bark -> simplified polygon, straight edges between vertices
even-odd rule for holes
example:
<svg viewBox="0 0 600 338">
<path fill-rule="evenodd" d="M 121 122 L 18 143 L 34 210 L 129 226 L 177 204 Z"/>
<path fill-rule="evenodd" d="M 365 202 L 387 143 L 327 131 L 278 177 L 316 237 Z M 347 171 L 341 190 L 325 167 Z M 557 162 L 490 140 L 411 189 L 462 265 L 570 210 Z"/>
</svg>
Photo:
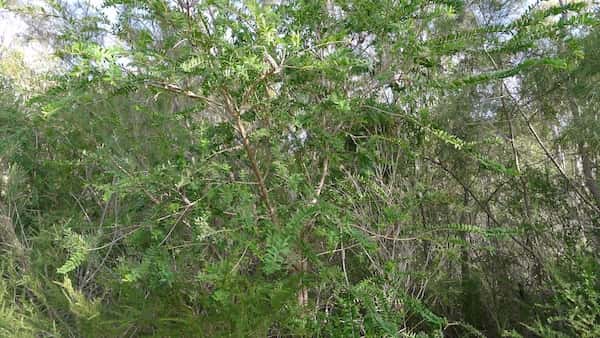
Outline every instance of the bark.
<svg viewBox="0 0 600 338">
<path fill-rule="evenodd" d="M 12 220 L 8 217 L 4 215 L 0 215 L 0 247 L 5 250 L 13 253 L 14 257 L 17 261 L 21 268 L 26 268 L 28 262 L 25 247 L 22 243 L 18 238 L 16 234 Z"/>
<path fill-rule="evenodd" d="M 593 171 L 594 165 L 589 152 L 581 143 L 579 146 L 579 151 L 582 161 L 582 166 L 584 178 L 585 185 L 590 192 L 592 196 L 595 203 L 600 207 L 600 188 L 594 175 Z"/>
</svg>

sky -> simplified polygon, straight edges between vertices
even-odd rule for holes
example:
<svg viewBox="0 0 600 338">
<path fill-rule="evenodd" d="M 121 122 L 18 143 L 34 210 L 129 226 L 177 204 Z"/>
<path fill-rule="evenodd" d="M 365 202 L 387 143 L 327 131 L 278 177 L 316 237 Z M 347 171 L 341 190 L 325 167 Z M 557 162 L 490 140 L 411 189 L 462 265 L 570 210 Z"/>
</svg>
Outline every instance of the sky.
<svg viewBox="0 0 600 338">
<path fill-rule="evenodd" d="M 49 69 L 51 65 L 48 61 L 51 57 L 52 51 L 49 46 L 39 41 L 26 41 L 22 38 L 21 34 L 27 31 L 28 26 L 21 18 L 5 9 L 0 9 L 0 58 L 7 52 L 17 52 L 22 54 L 26 65 L 30 68 L 40 71 L 44 71 Z"/>
<path fill-rule="evenodd" d="M 15 38 L 17 37 L 17 33 L 26 30 L 27 26 L 23 21 L 18 19 L 15 15 L 11 13 L 6 10 L 0 9 L 0 46 L 5 47 L 10 46 L 10 44 L 15 42 Z"/>
<path fill-rule="evenodd" d="M 21 34 L 27 31 L 28 26 L 21 18 L 5 9 L 0 9 L 0 57 L 7 51 L 15 51 L 22 54 L 25 64 L 32 69 L 40 71 L 45 71 L 52 67 L 52 63 L 47 61 L 52 60 L 52 48 L 42 41 L 26 41 L 22 38 Z M 105 0 L 67 0 L 67 2 L 87 2 L 97 8 L 101 8 Z M 102 10 L 109 20 L 116 18 L 116 12 L 114 9 Z M 40 4 L 43 1 L 35 0 L 26 0 L 20 2 L 30 5 Z"/>
</svg>

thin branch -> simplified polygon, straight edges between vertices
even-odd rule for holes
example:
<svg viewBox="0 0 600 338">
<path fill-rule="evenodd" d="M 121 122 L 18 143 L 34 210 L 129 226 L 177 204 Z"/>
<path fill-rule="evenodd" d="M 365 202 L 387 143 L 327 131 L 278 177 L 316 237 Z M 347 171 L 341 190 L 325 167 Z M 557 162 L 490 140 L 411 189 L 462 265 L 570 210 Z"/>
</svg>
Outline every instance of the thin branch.
<svg viewBox="0 0 600 338">
<path fill-rule="evenodd" d="M 529 118 L 522 108 L 517 99 L 513 96 L 505 82 L 502 80 L 501 82 L 509 97 L 514 104 L 516 109 L 524 120 L 528 129 L 533 136 L 540 148 L 542 149 L 546 156 L 556 168 L 560 174 L 573 189 L 574 191 L 582 200 L 586 204 L 595 211 L 600 213 L 600 208 L 586 198 L 586 196 L 581 192 L 579 188 L 569 177 L 558 162 L 550 152 L 531 123 Z M 495 69 L 498 70 L 499 68 L 492 56 L 486 51 L 486 53 L 490 59 Z"/>
<path fill-rule="evenodd" d="M 143 228 L 142 226 L 138 226 L 131 231 L 123 235 L 116 238 L 110 242 L 104 245 L 97 247 L 88 249 L 87 251 L 97 251 L 105 248 L 110 247 L 114 245 L 121 240 L 125 238 L 131 234 Z"/>
<path fill-rule="evenodd" d="M 347 246 L 343 249 L 337 249 L 321 252 L 316 254 L 316 256 L 321 256 L 329 254 L 333 254 L 339 252 L 340 252 L 343 250 L 348 250 L 357 247 L 361 245 L 360 243 L 356 243 L 349 246 Z"/>
<path fill-rule="evenodd" d="M 267 209 L 272 222 L 275 224 L 279 224 L 278 218 L 275 209 L 272 204 L 269 197 L 268 191 L 266 187 L 264 177 L 260 171 L 255 151 L 250 141 L 242 120 L 239 110 L 234 104 L 232 99 L 228 93 L 224 91 L 223 94 L 225 101 L 225 107 L 228 113 L 232 118 L 235 124 L 235 126 L 242 139 L 242 143 L 245 149 L 248 158 L 250 162 L 251 169 L 257 181 L 260 196 Z"/>
<path fill-rule="evenodd" d="M 441 162 L 427 157 L 423 158 L 437 165 L 450 175 L 453 179 L 463 187 L 478 205 L 482 211 L 484 211 L 496 226 L 500 226 L 499 222 L 495 218 L 492 213 L 489 209 L 486 204 L 483 204 L 470 188 L 464 183 L 449 169 Z"/>
<path fill-rule="evenodd" d="M 347 271 L 346 262 L 346 249 L 345 251 L 343 240 L 340 240 L 341 251 L 342 267 L 346 284 L 348 287 L 350 284 L 349 279 Z"/>
<path fill-rule="evenodd" d="M 85 217 L 87 222 L 91 224 L 92 224 L 91 218 L 90 217 L 82 204 L 75 194 L 71 193 L 70 194 L 75 200 L 84 214 Z"/>
<path fill-rule="evenodd" d="M 190 98 L 195 99 L 202 100 L 208 103 L 219 105 L 216 101 L 213 100 L 208 97 L 198 94 L 190 90 L 182 88 L 176 84 L 160 82 L 147 82 L 148 85 L 152 87 L 169 91 L 178 94 L 186 96 Z"/>
<path fill-rule="evenodd" d="M 234 273 L 237 269 L 240 266 L 241 262 L 245 256 L 249 247 L 250 246 L 246 246 L 242 254 L 230 272 L 230 274 Z"/>
<path fill-rule="evenodd" d="M 594 210 L 600 213 L 600 209 L 594 203 L 590 202 L 580 190 L 576 184 L 571 180 L 563 169 L 554 157 L 549 151 L 541 139 L 533 126 L 528 119 L 526 115 L 521 108 L 517 106 L 519 111 L 525 122 L 529 130 L 534 137 L 536 141 L 547 157 L 549 158 L 560 174 L 573 189 L 576 194 L 582 199 L 582 201 Z M 514 103 L 518 105 L 517 101 Z"/>
<path fill-rule="evenodd" d="M 325 157 L 323 164 L 323 169 L 321 177 L 318 185 L 316 189 L 315 190 L 315 198 L 312 199 L 314 200 L 311 200 L 310 204 L 313 205 L 317 203 L 318 198 L 322 192 L 325 182 L 326 177 L 328 174 L 329 170 L 329 159 Z"/>
<path fill-rule="evenodd" d="M 163 239 L 159 244 L 159 246 L 162 246 L 168 239 L 171 235 L 175 229 L 177 225 L 178 225 L 188 212 L 195 204 L 196 203 L 190 203 L 186 205 L 185 209 L 181 212 L 179 216 L 171 227 L 169 231 Z"/>
<path fill-rule="evenodd" d="M 242 146 L 238 145 L 231 147 L 217 151 L 209 155 L 205 158 L 204 157 L 204 161 L 207 161 L 214 157 L 219 155 L 223 153 L 230 152 L 238 150 L 242 148 Z"/>
</svg>

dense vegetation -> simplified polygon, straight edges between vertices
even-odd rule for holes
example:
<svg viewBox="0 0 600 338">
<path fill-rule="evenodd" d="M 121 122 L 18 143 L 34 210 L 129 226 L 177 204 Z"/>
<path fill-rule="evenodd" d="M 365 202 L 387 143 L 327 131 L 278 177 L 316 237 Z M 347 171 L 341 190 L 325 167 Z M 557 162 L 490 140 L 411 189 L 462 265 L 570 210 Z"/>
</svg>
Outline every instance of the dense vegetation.
<svg viewBox="0 0 600 338">
<path fill-rule="evenodd" d="M 0 1 L 0 20 L 10 17 L 28 24 L 19 41 L 48 46 L 45 64 L 31 64 L 15 44 L 2 45 L 0 60 L 0 337 L 25 337 L 600 337 L 600 33 L 598 8 L 588 3 L 503 1 L 493 0 L 281 0 L 108 0 L 94 6 L 86 1 Z"/>
</svg>

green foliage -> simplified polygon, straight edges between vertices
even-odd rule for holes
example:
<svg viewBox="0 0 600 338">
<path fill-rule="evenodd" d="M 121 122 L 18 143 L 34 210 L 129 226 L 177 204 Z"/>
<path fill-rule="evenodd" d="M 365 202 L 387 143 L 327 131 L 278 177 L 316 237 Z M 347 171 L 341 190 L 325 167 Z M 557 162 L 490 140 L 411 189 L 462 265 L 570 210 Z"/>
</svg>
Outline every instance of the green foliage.
<svg viewBox="0 0 600 338">
<path fill-rule="evenodd" d="M 60 267 L 56 270 L 60 274 L 67 274 L 80 266 L 86 260 L 88 252 L 88 248 L 87 244 L 84 239 L 80 234 L 75 233 L 69 228 L 65 228 L 64 232 L 64 236 L 61 242 L 62 246 L 68 251 L 68 257 L 65 263 Z"/>
<path fill-rule="evenodd" d="M 570 336 L 589 337 L 597 337 L 600 333 L 600 293 L 598 292 L 600 284 L 599 273 L 596 256 L 584 251 L 576 251 L 572 257 L 568 257 L 568 265 L 558 267 L 555 271 L 550 282 L 553 292 L 553 298 L 551 304 L 538 304 L 541 309 L 549 312 L 549 316 L 544 319 L 539 319 L 533 324 L 527 326 L 529 330 L 541 336 L 564 337 Z"/>
<path fill-rule="evenodd" d="M 543 8 L 534 6 L 513 17 L 521 4 L 504 2 L 350 0 L 330 1 L 146 1 L 108 0 L 99 9 L 83 2 L 50 2 L 44 7 L 28 7 L 18 11 L 41 30 L 51 27 L 42 37 L 61 61 L 51 73 L 31 75 L 17 53 L 0 61 L 0 246 L 6 271 L 0 279 L 0 335 L 85 337 L 116 336 L 197 336 L 416 337 L 521 335 L 598 336 L 598 273 L 591 254 L 569 254 L 586 245 L 597 249 L 597 143 L 597 15 L 580 4 Z M 19 79 L 15 74 L 27 74 L 37 86 Z M 46 27 L 37 16 L 49 19 Z"/>
<path fill-rule="evenodd" d="M 78 317 L 82 318 L 87 321 L 92 320 L 99 315 L 99 302 L 96 300 L 89 300 L 79 291 L 74 289 L 72 285 L 71 281 L 66 275 L 62 283 L 54 282 L 61 287 L 64 294 L 68 301 L 70 310 L 74 314 Z"/>
<path fill-rule="evenodd" d="M 30 321 L 33 319 L 32 313 L 28 312 L 26 306 L 17 307 L 13 299 L 11 299 L 10 294 L 4 279 L 0 281 L 0 334 L 4 336 L 18 335 L 24 337 L 35 337 L 35 335 L 38 331 L 35 326 L 36 325 Z"/>
</svg>

